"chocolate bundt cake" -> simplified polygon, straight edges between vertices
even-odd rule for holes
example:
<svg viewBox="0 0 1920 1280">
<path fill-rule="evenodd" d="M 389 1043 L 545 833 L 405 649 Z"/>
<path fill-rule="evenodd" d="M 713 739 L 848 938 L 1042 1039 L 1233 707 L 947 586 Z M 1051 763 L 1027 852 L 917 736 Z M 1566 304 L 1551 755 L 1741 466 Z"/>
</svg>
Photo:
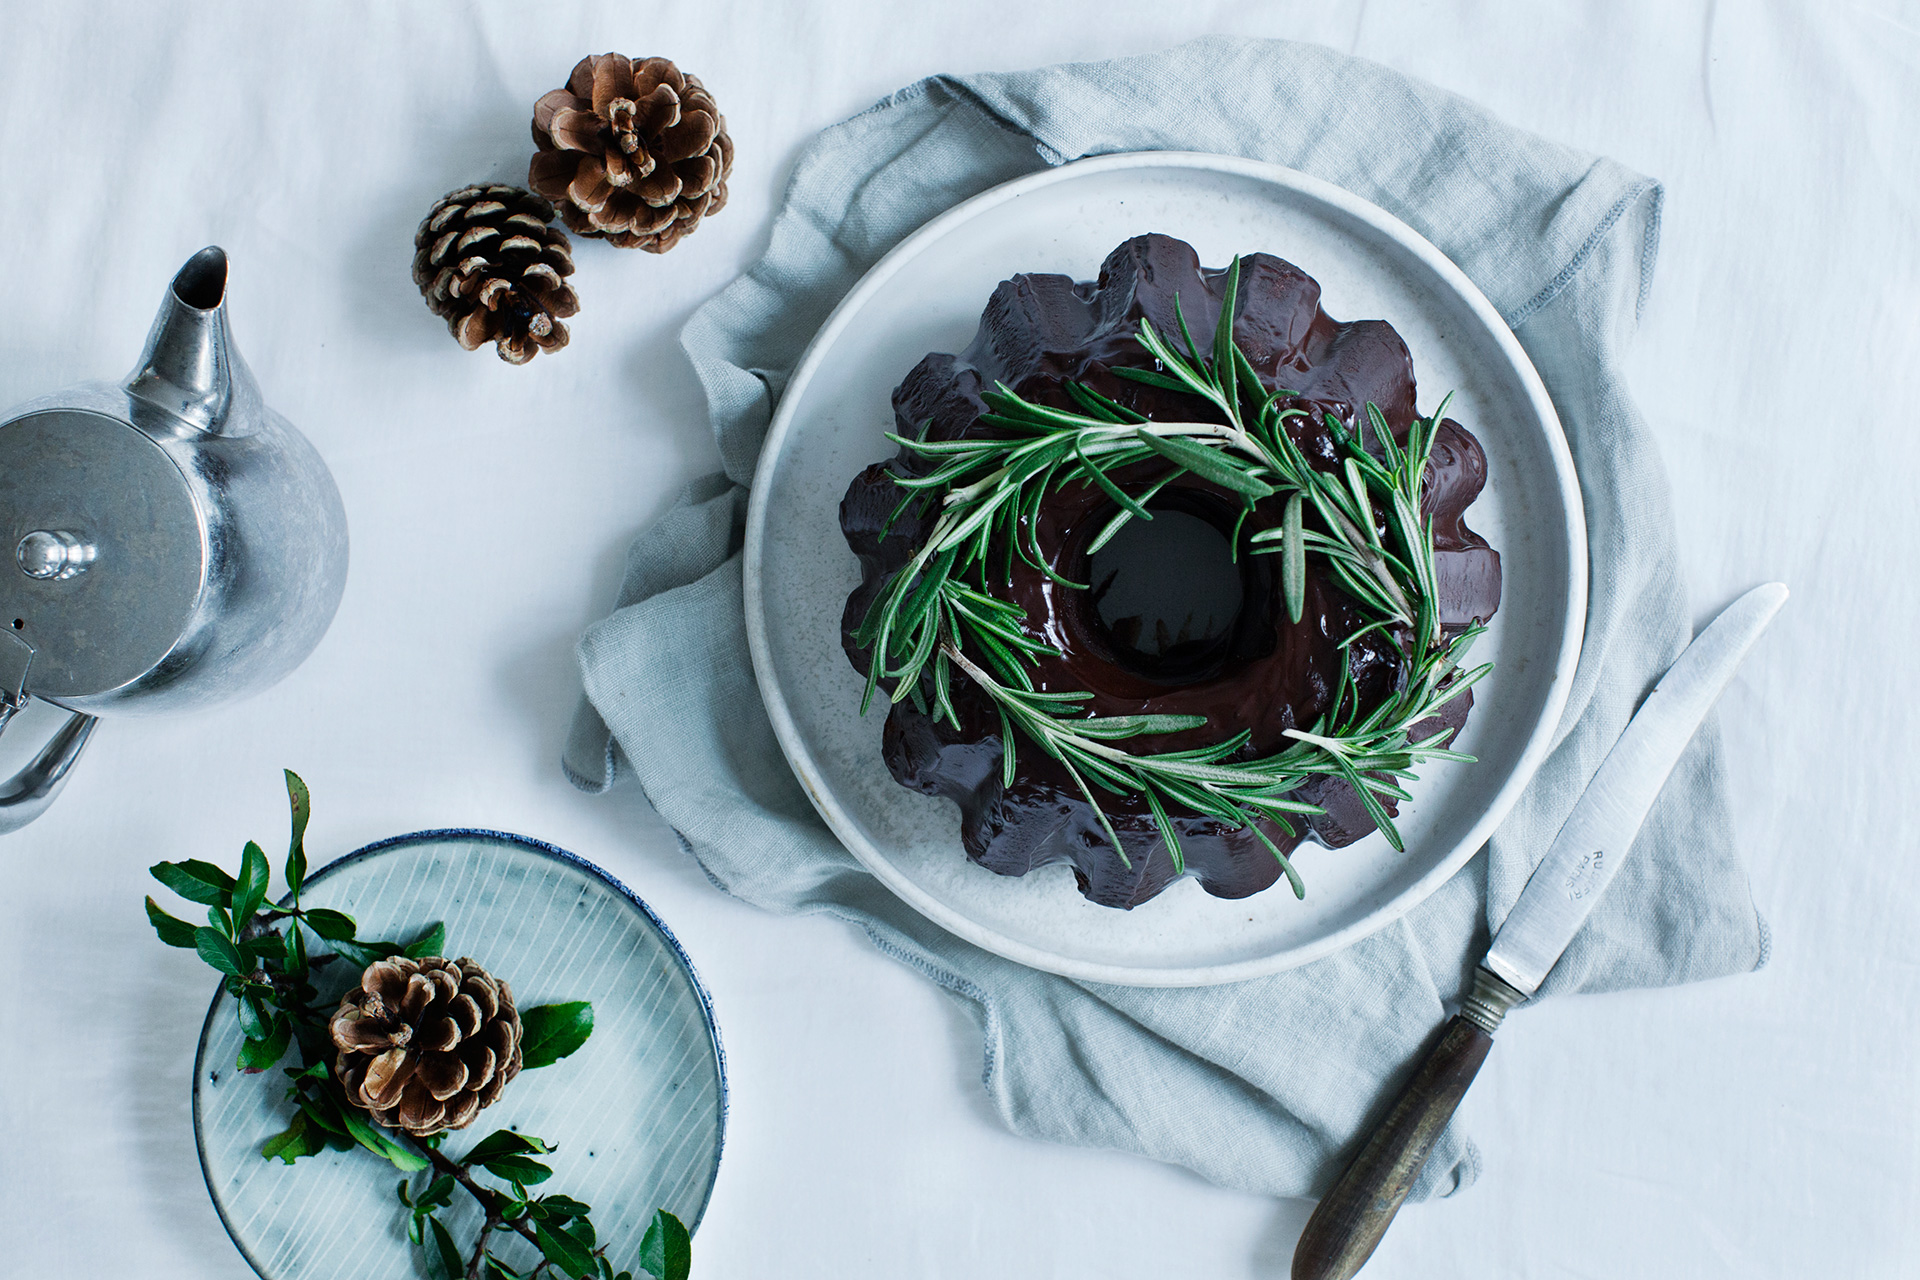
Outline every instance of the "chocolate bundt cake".
<svg viewBox="0 0 1920 1280">
<path fill-rule="evenodd" d="M 1308 559 L 1303 617 L 1289 621 L 1277 555 L 1250 554 L 1255 535 L 1278 524 L 1280 503 L 1266 503 L 1242 521 L 1245 500 L 1188 471 L 1158 491 L 1150 510 L 1182 513 L 1235 540 L 1239 603 L 1232 621 L 1194 635 L 1142 637 L 1139 618 L 1108 617 L 1087 545 L 1118 509 L 1100 488 L 1073 480 L 1047 495 L 1034 530 L 1038 547 L 1059 577 L 1092 586 L 1075 590 L 1017 557 L 994 593 L 1024 610 L 1026 633 L 1058 650 L 1028 668 L 1036 691 L 1088 691 L 1087 715 L 1204 715 L 1205 727 L 1132 739 L 1125 748 L 1136 753 L 1180 751 L 1250 734 L 1238 758 L 1264 757 L 1290 746 L 1287 730 L 1312 728 L 1334 697 L 1342 663 L 1363 707 L 1380 702 L 1406 678 L 1405 635 L 1379 628 L 1341 647 L 1370 620 L 1317 556 Z M 1189 244 L 1163 235 L 1142 235 L 1114 249 L 1091 284 L 1049 274 L 1017 275 L 994 290 L 973 343 L 961 355 L 928 354 L 892 394 L 899 435 L 934 442 L 996 433 L 981 395 L 1001 382 L 1031 403 L 1075 412 L 1071 380 L 1157 422 L 1221 420 L 1200 397 L 1118 377 L 1113 369 L 1157 367 L 1136 336 L 1143 316 L 1162 334 L 1180 334 L 1175 298 L 1198 350 L 1211 346 L 1226 272 L 1203 269 Z M 1002 777 L 1002 722 L 990 697 L 962 676 L 950 685 L 958 728 L 907 699 L 892 704 L 883 729 L 883 759 L 900 785 L 956 802 L 967 857 L 994 872 L 1016 876 L 1051 862 L 1071 862 L 1081 891 L 1095 903 L 1129 909 L 1155 896 L 1180 874 L 1143 795 L 1101 794 L 1101 807 L 1124 848 L 1117 851 L 1071 773 L 1037 744 L 1020 741 L 1011 785 Z M 1241 259 L 1233 337 L 1269 390 L 1287 389 L 1306 412 L 1287 429 L 1312 466 L 1335 469 L 1339 455 L 1325 416 L 1363 433 L 1371 403 L 1401 440 L 1417 414 L 1411 354 L 1386 321 L 1335 322 L 1320 306 L 1320 286 L 1300 268 L 1265 253 Z M 1447 419 L 1435 435 L 1422 505 L 1432 520 L 1440 622 L 1450 633 L 1491 616 L 1500 601 L 1500 556 L 1463 522 L 1486 477 L 1486 457 L 1472 433 Z M 937 513 L 907 504 L 895 478 L 928 474 L 932 461 L 909 448 L 855 477 L 841 505 L 841 526 L 864 572 L 843 613 L 843 648 L 864 675 L 874 657 L 855 637 L 875 598 L 925 541 Z M 1190 873 L 1215 897 L 1240 898 L 1270 886 L 1283 867 L 1254 831 L 1188 810 L 1170 813 Z M 1365 806 L 1343 780 L 1319 775 L 1294 794 L 1322 810 L 1287 829 L 1262 818 L 1264 835 L 1288 852 L 1310 831 L 1326 846 L 1345 846 L 1376 828 Z M 1467 691 L 1414 731 L 1415 738 L 1463 724 L 1473 701 Z M 1168 468 L 1141 463 L 1112 477 L 1135 497 Z"/>
</svg>

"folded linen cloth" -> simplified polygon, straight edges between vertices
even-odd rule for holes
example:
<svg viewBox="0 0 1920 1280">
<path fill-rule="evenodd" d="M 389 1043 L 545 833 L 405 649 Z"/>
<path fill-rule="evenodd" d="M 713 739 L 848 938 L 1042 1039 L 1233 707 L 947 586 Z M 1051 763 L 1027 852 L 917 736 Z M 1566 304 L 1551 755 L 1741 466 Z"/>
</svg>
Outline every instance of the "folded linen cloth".
<svg viewBox="0 0 1920 1280">
<path fill-rule="evenodd" d="M 618 610 L 586 631 L 578 650 L 587 700 L 567 749 L 568 775 L 589 791 L 611 786 L 621 757 L 718 886 L 769 910 L 826 912 L 861 925 L 877 947 L 956 993 L 977 1013 L 984 1037 L 984 1085 L 1010 1129 L 1039 1138 L 1130 1150 L 1186 1166 L 1223 1185 L 1290 1197 L 1318 1191 L 1463 989 L 1471 964 L 1642 696 L 1691 635 L 1663 467 L 1618 367 L 1648 285 L 1657 240 L 1660 188 L 1651 180 L 1504 125 L 1470 103 L 1362 60 L 1283 41 L 1206 38 L 1151 56 L 1006 74 L 928 78 L 820 135 L 799 159 L 764 258 L 690 319 L 681 339 L 706 389 L 725 471 L 692 484 L 677 506 L 633 545 Z M 1160 991 L 1078 982 L 1030 970 L 953 938 L 896 899 L 833 839 L 790 772 L 761 707 L 744 634 L 740 548 L 747 490 L 773 409 L 808 339 L 867 268 L 913 229 L 960 201 L 1005 180 L 1085 155 L 1152 149 L 1203 150 L 1281 163 L 1333 182 L 1392 211 L 1446 251 L 1495 303 L 1531 355 L 1558 407 L 1582 480 L 1590 547 L 1591 591 L 1584 652 L 1552 755 L 1486 849 L 1413 913 L 1346 951 L 1302 969 L 1228 986 Z M 1758 967 L 1768 946 L 1730 836 L 1717 727 L 1710 721 L 1679 765 L 1613 886 L 1540 994 L 1690 982 Z M 1442 1138 L 1413 1198 L 1449 1194 L 1473 1181 L 1478 1157 L 1455 1125 Z"/>
</svg>

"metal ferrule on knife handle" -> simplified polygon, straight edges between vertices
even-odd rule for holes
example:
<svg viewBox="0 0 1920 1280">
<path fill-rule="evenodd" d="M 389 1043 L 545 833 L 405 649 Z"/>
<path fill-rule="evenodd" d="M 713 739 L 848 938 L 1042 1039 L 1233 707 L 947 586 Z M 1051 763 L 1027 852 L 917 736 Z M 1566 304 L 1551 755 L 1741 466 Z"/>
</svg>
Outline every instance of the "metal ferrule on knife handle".
<svg viewBox="0 0 1920 1280">
<path fill-rule="evenodd" d="M 1495 1033 L 1509 1010 L 1529 997 L 1518 990 L 1482 965 L 1476 969 L 1471 992 L 1463 1002 L 1460 1015 L 1475 1023 L 1491 1036 Z"/>
</svg>

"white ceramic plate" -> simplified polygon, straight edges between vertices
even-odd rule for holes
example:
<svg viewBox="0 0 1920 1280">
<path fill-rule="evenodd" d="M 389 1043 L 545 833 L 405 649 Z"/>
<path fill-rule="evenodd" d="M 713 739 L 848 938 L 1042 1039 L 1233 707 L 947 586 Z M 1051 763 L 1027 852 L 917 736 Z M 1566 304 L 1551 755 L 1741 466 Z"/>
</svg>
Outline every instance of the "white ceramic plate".
<svg viewBox="0 0 1920 1280">
<path fill-rule="evenodd" d="M 1347 946 L 1404 914 L 1453 874 L 1494 830 L 1546 754 L 1578 656 L 1585 610 L 1587 550 L 1577 481 L 1557 417 L 1536 371 L 1479 289 L 1430 243 L 1388 213 L 1330 184 L 1278 166 L 1211 155 L 1159 152 L 1101 156 L 1032 175 L 983 193 L 927 224 L 882 259 L 836 309 L 799 364 L 774 417 L 753 487 L 745 547 L 745 602 L 750 643 L 761 690 L 783 749 L 821 814 L 852 852 L 901 898 L 961 938 L 1030 966 L 1087 980 L 1167 987 L 1237 981 L 1308 962 Z M 1475 432 L 1489 456 L 1489 485 L 1467 518 L 1503 555 L 1503 604 L 1474 658 L 1495 661 L 1459 744 L 1478 764 L 1428 766 L 1399 825 L 1409 851 L 1397 855 L 1378 833 L 1340 851 L 1305 843 L 1293 857 L 1308 889 L 1302 902 L 1281 886 L 1236 902 L 1209 897 L 1191 877 L 1130 912 L 1086 903 L 1065 864 L 1006 879 L 966 861 L 955 805 L 897 786 L 880 757 L 882 709 L 859 716 L 863 683 L 840 649 L 840 613 L 860 574 L 838 526 L 838 505 L 849 481 L 866 465 L 892 455 L 890 391 L 926 352 L 963 350 L 996 283 L 1019 272 L 1054 272 L 1090 280 L 1116 244 L 1151 230 L 1190 241 L 1206 266 L 1224 266 L 1235 253 L 1269 252 L 1297 264 L 1321 282 L 1323 306 L 1340 321 L 1379 317 L 1392 323 L 1412 349 L 1423 413 L 1452 389 L 1451 415 Z"/>
</svg>

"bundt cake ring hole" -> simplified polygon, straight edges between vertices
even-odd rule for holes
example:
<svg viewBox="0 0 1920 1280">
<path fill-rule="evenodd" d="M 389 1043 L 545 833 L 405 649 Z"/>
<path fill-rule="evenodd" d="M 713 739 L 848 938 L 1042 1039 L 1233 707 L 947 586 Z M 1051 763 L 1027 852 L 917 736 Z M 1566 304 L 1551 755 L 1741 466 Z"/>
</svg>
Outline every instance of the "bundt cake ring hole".
<svg viewBox="0 0 1920 1280">
<path fill-rule="evenodd" d="M 1080 549 L 1074 559 L 1084 562 L 1088 589 L 1078 600 L 1089 633 L 1106 642 L 1115 660 L 1135 673 L 1151 679 L 1184 682 L 1216 675 L 1234 648 L 1248 600 L 1259 599 L 1265 574 L 1244 545 L 1236 558 L 1231 540 L 1236 512 L 1196 495 L 1173 493 L 1148 504 L 1153 521 L 1131 520 L 1092 557 Z M 1109 503 L 1083 526 L 1090 534 L 1104 528 L 1119 509 Z"/>
</svg>

